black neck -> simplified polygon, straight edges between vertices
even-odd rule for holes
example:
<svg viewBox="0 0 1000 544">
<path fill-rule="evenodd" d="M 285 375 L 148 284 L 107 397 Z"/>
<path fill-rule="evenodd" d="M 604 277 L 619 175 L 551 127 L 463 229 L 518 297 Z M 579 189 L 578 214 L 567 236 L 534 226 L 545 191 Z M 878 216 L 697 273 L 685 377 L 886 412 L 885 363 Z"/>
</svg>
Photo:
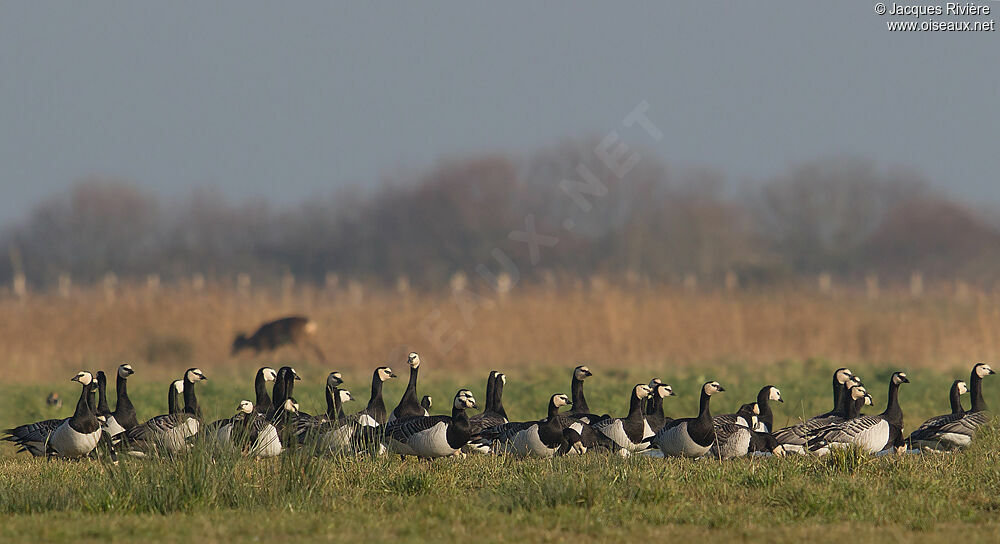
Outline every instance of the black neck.
<svg viewBox="0 0 1000 544">
<path fill-rule="evenodd" d="M 657 415 L 661 417 L 664 417 L 663 404 L 663 398 L 655 390 L 651 397 L 647 401 L 647 409 L 646 411 L 647 415 Z"/>
<path fill-rule="evenodd" d="M 90 384 L 82 387 L 81 394 L 77 404 L 73 415 L 73 419 L 80 420 L 85 418 L 91 414 L 91 407 L 89 403 L 89 397 L 91 388 Z"/>
<path fill-rule="evenodd" d="M 493 395 L 494 393 L 493 405 L 494 413 L 501 415 L 506 420 L 508 417 L 502 403 L 502 395 L 504 383 L 500 376 L 498 375 L 495 380 Z"/>
<path fill-rule="evenodd" d="M 453 404 L 453 408 L 451 420 L 446 432 L 446 440 L 451 448 L 458 449 L 465 445 L 471 437 L 471 430 L 470 423 L 464 408 L 459 408 Z"/>
<path fill-rule="evenodd" d="M 549 400 L 547 412 L 547 418 L 550 420 L 554 420 L 558 414 L 559 408 L 555 403 L 555 398 Z"/>
<path fill-rule="evenodd" d="M 844 405 L 845 397 L 850 396 L 846 394 L 846 385 L 838 381 L 838 376 L 835 372 L 833 379 L 833 401 L 834 403 L 833 412 L 844 412 Z"/>
<path fill-rule="evenodd" d="M 634 388 L 630 398 L 630 405 L 628 415 L 626 419 L 634 421 L 643 417 L 642 410 L 642 400 L 637 394 L 636 390 Z"/>
<path fill-rule="evenodd" d="M 973 370 L 970 376 L 970 394 L 972 401 L 971 412 L 976 412 L 988 410 L 988 408 L 983 397 L 982 390 L 982 379 L 974 369 Z"/>
<path fill-rule="evenodd" d="M 888 399 L 886 408 L 882 415 L 888 421 L 898 426 L 902 426 L 903 415 L 898 399 L 899 384 L 891 377 L 888 390 Z"/>
<path fill-rule="evenodd" d="M 122 376 L 119 374 L 116 379 L 116 408 L 115 412 L 118 413 L 125 411 L 130 411 L 134 410 L 133 406 L 128 396 L 127 389 L 127 378 Z"/>
<path fill-rule="evenodd" d="M 271 398 L 268 394 L 266 386 L 266 380 L 262 370 L 257 373 L 255 380 L 255 402 L 258 411 L 267 411 L 271 405 Z"/>
<path fill-rule="evenodd" d="M 277 374 L 274 385 L 272 387 L 272 393 L 271 398 L 272 406 L 282 406 L 284 402 L 288 397 L 286 377 L 288 373 L 287 369 L 281 368 Z"/>
<path fill-rule="evenodd" d="M 495 383 L 498 373 L 492 370 L 487 381 L 484 412 L 490 412 L 494 410 L 494 391 Z"/>
<path fill-rule="evenodd" d="M 178 395 L 174 383 L 171 383 L 169 387 L 168 394 L 168 413 L 171 414 L 177 413 L 180 411 L 180 407 L 178 405 Z"/>
<path fill-rule="evenodd" d="M 404 405 L 419 406 L 419 400 L 417 397 L 417 382 L 418 368 L 411 367 L 410 370 L 408 383 L 406 388 L 400 401 L 400 405 Z"/>
<path fill-rule="evenodd" d="M 849 394 L 844 396 L 849 400 L 846 400 L 845 415 L 846 419 L 852 419 L 858 417 L 861 413 L 861 411 L 866 404 L 866 398 L 864 395 L 858 399 L 851 399 Z"/>
<path fill-rule="evenodd" d="M 184 412 L 200 418 L 201 416 L 200 408 L 198 404 L 194 389 L 194 382 L 188 380 L 185 375 L 183 396 L 184 400 Z"/>
<path fill-rule="evenodd" d="M 98 401 L 97 408 L 95 413 L 99 415 L 107 415 L 111 413 L 107 402 L 106 391 L 106 377 L 98 380 Z"/>
<path fill-rule="evenodd" d="M 771 387 L 769 386 L 764 388 L 758 393 L 757 400 L 757 404 L 759 409 L 758 420 L 766 426 L 768 430 L 772 430 L 773 414 L 769 403 L 770 401 Z"/>
<path fill-rule="evenodd" d="M 373 377 L 371 388 L 371 393 L 370 400 L 367 407 L 370 414 L 373 409 L 379 412 L 377 413 L 385 413 L 385 406 L 382 397 L 382 389 L 383 383 L 377 370 Z"/>
<path fill-rule="evenodd" d="M 571 391 L 573 406 L 573 411 L 577 413 L 590 413 L 589 407 L 585 398 L 583 390 L 584 381 L 576 378 L 575 372 L 571 384 Z"/>
<path fill-rule="evenodd" d="M 698 419 L 702 420 L 706 420 L 710 421 L 712 417 L 711 415 L 709 406 L 711 396 L 703 389 L 700 398 L 700 403 L 699 414 Z"/>
<path fill-rule="evenodd" d="M 961 402 L 961 392 L 960 392 L 958 382 L 956 381 L 951 388 L 949 397 L 950 401 L 951 411 L 954 414 L 960 414 L 964 412 Z"/>
<path fill-rule="evenodd" d="M 332 387 L 328 386 L 325 389 L 326 409 L 326 413 L 329 420 L 337 420 L 338 407 L 334 397 L 338 396 Z"/>
</svg>

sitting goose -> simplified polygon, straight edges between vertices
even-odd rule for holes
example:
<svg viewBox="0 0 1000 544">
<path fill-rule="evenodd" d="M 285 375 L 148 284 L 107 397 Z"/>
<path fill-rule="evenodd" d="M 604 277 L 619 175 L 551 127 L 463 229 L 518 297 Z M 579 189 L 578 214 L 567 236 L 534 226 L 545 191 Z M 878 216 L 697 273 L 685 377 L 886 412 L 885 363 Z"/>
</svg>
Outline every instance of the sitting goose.
<svg viewBox="0 0 1000 544">
<path fill-rule="evenodd" d="M 984 377 L 996 373 L 989 365 L 984 363 L 978 363 L 973 367 L 970 377 L 970 385 L 969 390 L 972 401 L 971 409 L 967 412 L 945 416 L 941 422 L 927 428 L 923 426 L 911 435 L 911 443 L 919 447 L 925 447 L 938 450 L 949 450 L 966 447 L 971 443 L 978 428 L 989 421 L 990 417 L 982 392 L 982 381 Z"/>
<path fill-rule="evenodd" d="M 936 450 L 941 449 L 939 445 L 940 441 L 934 439 L 934 435 L 939 427 L 955 420 L 961 419 L 966 412 L 961 403 L 961 395 L 969 392 L 965 381 L 955 380 L 949 390 L 949 397 L 951 413 L 933 417 L 927 420 L 911 433 L 909 440 L 912 447 L 925 448 Z"/>
<path fill-rule="evenodd" d="M 117 370 L 116 385 L 116 406 L 107 421 L 106 425 L 112 437 L 117 436 L 138 425 L 137 415 L 128 395 L 127 390 L 127 378 L 135 373 L 130 364 L 120 364 Z"/>
<path fill-rule="evenodd" d="M 473 394 L 468 389 L 460 389 L 454 398 L 452 416 L 418 416 L 400 420 L 394 425 L 386 429 L 386 436 L 389 450 L 404 456 L 410 455 L 428 459 L 455 455 L 471 438 L 470 425 L 465 410 L 477 407 Z"/>
<path fill-rule="evenodd" d="M 807 442 L 815 431 L 828 425 L 843 421 L 849 404 L 847 392 L 853 385 L 861 385 L 861 380 L 852 374 L 848 368 L 839 368 L 833 373 L 834 409 L 826 413 L 815 416 L 804 422 L 781 429 L 773 433 L 775 437 L 784 447 L 786 452 L 791 452 L 805 454 Z"/>
<path fill-rule="evenodd" d="M 642 411 L 642 401 L 652 392 L 647 384 L 638 384 L 633 387 L 630 397 L 630 403 L 628 415 L 624 418 L 606 418 L 591 424 L 591 428 L 612 441 L 615 445 L 615 449 L 620 455 L 627 456 L 629 453 L 647 449 L 649 440 L 654 434 Z"/>
<path fill-rule="evenodd" d="M 319 437 L 320 448 L 331 453 L 356 453 L 364 450 L 363 445 L 354 440 L 357 432 L 361 427 L 355 414 L 342 418 L 333 419 L 322 424 L 317 430 Z M 343 403 L 355 400 L 349 390 L 335 388 L 330 388 L 330 395 L 334 401 L 338 413 L 342 411 Z"/>
<path fill-rule="evenodd" d="M 12 442 L 21 447 L 18 451 L 29 451 L 33 456 L 54 455 L 64 457 L 82 457 L 90 454 L 96 447 L 102 435 L 101 424 L 91 406 L 89 397 L 96 392 L 97 385 L 92 374 L 86 371 L 81 371 L 70 380 L 80 382 L 82 387 L 79 399 L 72 417 L 54 420 L 48 420 L 20 426 L 6 431 L 9 435 L 3 439 Z"/>
<path fill-rule="evenodd" d="M 749 428 L 756 425 L 756 417 L 759 416 L 760 410 L 757 403 L 747 403 L 740 406 L 736 413 L 719 415 L 713 417 L 713 424 L 717 427 L 728 424 L 733 424 Z M 749 415 L 755 418 L 752 423 Z"/>
<path fill-rule="evenodd" d="M 554 394 L 549 400 L 546 418 L 538 421 L 510 423 L 493 428 L 499 432 L 492 439 L 491 450 L 500 453 L 506 453 L 521 457 L 530 457 L 549 458 L 555 456 L 560 447 L 568 447 L 567 440 L 563 433 L 563 429 L 559 424 L 556 417 L 560 407 L 570 405 L 571 401 L 565 394 Z M 575 433 L 573 429 L 565 429 Z"/>
<path fill-rule="evenodd" d="M 258 413 L 266 415 L 272 410 L 272 400 L 267 391 L 267 382 L 271 382 L 275 381 L 277 377 L 277 373 L 273 368 L 267 367 L 261 367 L 256 373 L 254 382 L 255 398 L 254 410 Z"/>
<path fill-rule="evenodd" d="M 318 436 L 320 427 L 329 422 L 345 419 L 342 403 L 335 399 L 337 388 L 344 383 L 341 373 L 335 371 L 328 374 L 327 383 L 324 391 L 326 403 L 326 412 L 317 416 L 301 415 L 295 418 L 295 432 L 299 443 L 305 443 Z"/>
<path fill-rule="evenodd" d="M 424 395 L 420 402 L 421 407 L 429 414 L 429 410 L 431 409 L 432 405 L 432 397 L 429 395 Z"/>
<path fill-rule="evenodd" d="M 773 428 L 773 413 L 770 405 L 770 401 L 783 402 L 779 389 L 772 385 L 765 385 L 758 393 L 756 403 L 758 410 L 756 427 L 753 429 L 758 432 L 770 433 Z"/>
<path fill-rule="evenodd" d="M 653 439 L 652 443 L 658 447 L 664 456 L 702 457 L 708 453 L 715 438 L 715 433 L 709 406 L 712 395 L 726 391 L 717 381 L 710 381 L 703 384 L 700 399 L 699 416 L 692 418 L 676 419 L 666 424 Z"/>
<path fill-rule="evenodd" d="M 271 403 L 271 408 L 266 414 L 267 418 L 273 421 L 277 418 L 279 419 L 284 418 L 287 413 L 285 409 L 285 401 L 292 398 L 295 381 L 302 380 L 294 368 L 286 365 L 279 368 L 275 375 L 274 384 L 272 388 Z"/>
<path fill-rule="evenodd" d="M 664 415 L 663 400 L 666 397 L 675 395 L 671 386 L 661 382 L 653 386 L 653 390 L 647 401 L 646 419 L 651 428 L 654 433 L 659 432 L 670 419 Z"/>
<path fill-rule="evenodd" d="M 177 453 L 188 449 L 187 439 L 196 435 L 201 428 L 200 411 L 195 392 L 195 383 L 208 379 L 199 368 L 190 368 L 184 373 L 183 386 L 184 407 L 182 412 L 156 416 L 142 424 L 126 431 L 125 438 L 129 443 L 142 449 L 156 449 L 161 448 L 170 453 Z"/>
<path fill-rule="evenodd" d="M 899 449 L 906 446 L 902 436 L 903 414 L 898 401 L 898 391 L 901 384 L 910 382 L 905 373 L 897 371 L 893 373 L 889 381 L 888 399 L 886 409 L 878 416 L 868 416 L 860 415 L 835 424 L 816 432 L 815 436 L 808 441 L 808 449 L 816 455 L 825 455 L 832 448 L 848 447 L 854 445 L 869 453 L 876 453 L 893 448 Z"/>
<path fill-rule="evenodd" d="M 375 427 L 385 425 L 387 418 L 387 414 L 382 394 L 383 383 L 388 380 L 396 377 L 389 366 L 381 366 L 376 368 L 373 374 L 370 399 L 365 409 L 357 413 L 360 423 L 364 426 L 368 426 Z"/>
<path fill-rule="evenodd" d="M 274 425 L 270 423 L 264 415 L 256 411 L 252 403 L 248 400 L 243 400 L 238 405 L 236 415 L 229 419 L 231 423 L 228 427 L 230 436 L 224 441 L 235 446 L 241 450 L 256 458 L 266 458 L 278 456 L 283 449 L 277 430 Z M 295 410 L 293 403 L 290 399 L 286 399 L 286 409 Z"/>
<path fill-rule="evenodd" d="M 721 460 L 726 460 L 744 456 L 756 452 L 764 452 L 779 456 L 784 455 L 784 450 L 770 433 L 751 430 L 759 425 L 758 417 L 754 409 L 755 403 L 748 405 L 744 405 L 738 414 L 743 420 L 749 422 L 748 426 L 732 423 L 725 423 L 715 426 L 716 440 L 711 446 L 709 457 Z"/>
<path fill-rule="evenodd" d="M 176 380 L 170 383 L 168 391 L 168 414 L 177 414 L 183 411 L 183 405 L 180 401 L 180 396 L 183 392 L 184 388 L 184 380 Z"/>
<path fill-rule="evenodd" d="M 410 367 L 409 380 L 399 403 L 389 416 L 387 421 L 390 422 L 396 419 L 401 419 L 405 417 L 420 416 L 425 416 L 429 415 L 427 411 L 421 407 L 418 400 L 417 387 L 417 376 L 420 363 L 420 358 L 416 352 L 411 352 L 408 357 L 407 363 Z"/>
</svg>

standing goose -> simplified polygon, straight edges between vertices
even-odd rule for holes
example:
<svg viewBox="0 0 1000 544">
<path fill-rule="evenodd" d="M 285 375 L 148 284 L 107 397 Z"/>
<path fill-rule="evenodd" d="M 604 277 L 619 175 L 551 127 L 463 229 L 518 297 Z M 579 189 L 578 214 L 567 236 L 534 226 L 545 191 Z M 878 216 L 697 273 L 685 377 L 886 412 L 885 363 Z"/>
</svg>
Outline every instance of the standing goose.
<svg viewBox="0 0 1000 544">
<path fill-rule="evenodd" d="M 273 368 L 267 367 L 261 367 L 256 373 L 254 382 L 255 396 L 255 403 L 254 408 L 257 413 L 266 415 L 272 410 L 272 400 L 267 391 L 267 382 L 275 381 L 277 377 L 277 373 Z"/>
<path fill-rule="evenodd" d="M 653 390 L 647 401 L 647 406 L 646 419 L 651 428 L 654 433 L 659 432 L 666 424 L 670 420 L 664 415 L 663 398 L 670 396 L 676 396 L 671 386 L 662 382 L 653 386 Z"/>
<path fill-rule="evenodd" d="M 197 434 L 201 428 L 200 411 L 195 392 L 195 383 L 208 379 L 199 368 L 190 368 L 184 374 L 183 385 L 184 409 L 178 413 L 155 416 L 144 423 L 126 431 L 125 438 L 131 443 L 141 449 L 151 449 L 162 448 L 170 453 L 177 453 L 188 449 L 187 440 Z"/>
<path fill-rule="evenodd" d="M 589 377 L 594 376 L 586 365 L 581 365 L 574 368 L 571 384 L 572 407 L 570 414 L 575 415 L 587 415 L 591 414 L 589 407 L 585 398 L 583 390 L 584 380 Z"/>
<path fill-rule="evenodd" d="M 606 418 L 590 425 L 597 432 L 614 442 L 617 452 L 623 456 L 633 452 L 648 448 L 648 439 L 654 435 L 642 411 L 643 400 L 652 392 L 647 384 L 638 384 L 633 387 L 630 397 L 630 405 L 628 415 L 624 418 Z"/>
<path fill-rule="evenodd" d="M 925 447 L 941 450 L 951 450 L 968 446 L 972 441 L 978 428 L 988 422 L 990 417 L 982 392 L 982 381 L 985 376 L 996 373 L 987 363 L 977 363 L 971 371 L 969 392 L 972 399 L 971 409 L 967 412 L 952 415 L 942 422 L 932 427 L 922 430 L 914 431 L 915 437 L 911 435 L 911 443 L 919 447 Z"/>
<path fill-rule="evenodd" d="M 710 402 L 712 395 L 726 391 L 716 380 L 704 383 L 701 391 L 699 413 L 698 417 L 690 418 L 676 419 L 668 423 L 664 427 L 653 439 L 653 444 L 659 447 L 664 456 L 702 457 L 708 453 L 715 438 L 714 428 L 710 408 Z"/>
<path fill-rule="evenodd" d="M 409 455 L 425 458 L 445 457 L 454 455 L 468 442 L 472 435 L 466 409 L 477 407 L 472 391 L 461 389 L 454 398 L 452 416 L 419 416 L 401 420 L 386 430 L 389 450 L 404 456 Z"/>
<path fill-rule="evenodd" d="M 117 370 L 116 385 L 116 404 L 115 409 L 110 415 L 107 421 L 107 427 L 113 437 L 118 435 L 138 425 L 137 415 L 128 395 L 127 390 L 127 378 L 135 373 L 130 364 L 120 364 Z"/>
<path fill-rule="evenodd" d="M 506 376 L 502 373 L 493 370 L 487 388 L 487 408 L 482 412 L 471 417 L 470 422 L 473 434 L 477 435 L 483 430 L 505 424 L 509 421 L 502 404 L 502 393 L 506 380 Z"/>
<path fill-rule="evenodd" d="M 417 390 L 417 378 L 420 362 L 420 358 L 416 352 L 411 352 L 408 357 L 407 362 L 410 368 L 408 383 L 399 403 L 388 418 L 388 422 L 406 417 L 421 416 L 425 416 L 430 415 L 419 404 Z"/>
<path fill-rule="evenodd" d="M 808 442 L 808 449 L 816 455 L 824 455 L 834 448 L 842 448 L 854 445 L 869 453 L 875 453 L 892 448 L 900 448 L 905 445 L 902 436 L 903 414 L 898 401 L 898 391 L 901 384 L 909 382 L 905 372 L 893 372 L 889 382 L 887 408 L 878 416 L 868 416 L 860 415 L 832 425 L 817 432 Z"/>
<path fill-rule="evenodd" d="M 565 394 L 555 394 L 550 398 L 547 409 L 547 418 L 538 421 L 511 423 L 499 426 L 505 429 L 493 439 L 491 450 L 523 457 L 535 457 L 546 458 L 553 457 L 559 449 L 567 444 L 567 440 L 564 436 L 562 426 L 557 422 L 558 408 L 572 404 Z"/>
<path fill-rule="evenodd" d="M 388 380 L 396 377 L 389 366 L 381 366 L 376 368 L 373 374 L 370 399 L 365 409 L 358 413 L 360 423 L 364 426 L 368 426 L 375 427 L 385 425 L 387 420 L 387 414 L 382 394 L 383 383 Z"/>
<path fill-rule="evenodd" d="M 92 409 L 88 398 L 92 392 L 97 390 L 93 375 L 86 371 L 81 371 L 70 380 L 80 382 L 82 389 L 73 416 L 69 418 L 49 420 L 29 424 L 6 430 L 9 436 L 3 438 L 20 446 L 19 451 L 29 451 L 34 457 L 49 454 L 65 457 L 80 457 L 88 455 L 96 448 L 102 433 L 101 425 Z"/>
<path fill-rule="evenodd" d="M 861 385 L 861 380 L 855 376 L 846 367 L 835 370 L 833 377 L 834 403 L 834 410 L 813 417 L 806 421 L 778 430 L 773 433 L 775 437 L 785 448 L 785 452 L 791 452 L 805 454 L 808 441 L 816 430 L 820 429 L 832 424 L 844 421 L 849 401 L 847 392 L 851 386 Z"/>
</svg>

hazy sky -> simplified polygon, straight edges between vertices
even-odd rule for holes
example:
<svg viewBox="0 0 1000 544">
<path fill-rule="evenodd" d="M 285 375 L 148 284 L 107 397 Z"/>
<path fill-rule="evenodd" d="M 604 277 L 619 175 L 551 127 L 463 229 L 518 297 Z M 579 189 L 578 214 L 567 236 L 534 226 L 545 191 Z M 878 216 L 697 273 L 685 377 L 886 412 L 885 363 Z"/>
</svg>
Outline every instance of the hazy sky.
<svg viewBox="0 0 1000 544">
<path fill-rule="evenodd" d="M 214 186 L 230 197 L 265 196 L 292 203 L 346 184 L 371 183 L 397 172 L 425 167 L 439 158 L 474 152 L 525 152 L 571 137 L 601 135 L 619 126 L 624 115 L 644 99 L 666 138 L 647 147 L 671 164 L 711 166 L 736 181 L 766 177 L 800 161 L 846 154 L 875 159 L 882 166 L 906 166 L 965 198 L 1000 204 L 998 133 L 1000 125 L 1000 33 L 890 33 L 870 2 L 655 2 L 608 6 L 603 3 L 329 2 L 64 2 L 0 2 L 0 224 L 21 217 L 39 200 L 91 175 L 125 178 L 168 195 L 183 194 L 200 185 Z"/>
</svg>

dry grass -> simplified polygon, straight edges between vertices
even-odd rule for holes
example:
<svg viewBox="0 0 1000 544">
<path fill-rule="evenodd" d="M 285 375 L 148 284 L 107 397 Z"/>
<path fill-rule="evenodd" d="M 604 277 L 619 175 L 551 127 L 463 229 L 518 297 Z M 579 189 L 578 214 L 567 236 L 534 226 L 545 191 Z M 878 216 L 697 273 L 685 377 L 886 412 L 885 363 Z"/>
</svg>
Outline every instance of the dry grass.
<svg viewBox="0 0 1000 544">
<path fill-rule="evenodd" d="M 405 351 L 416 350 L 440 367 L 479 373 L 486 368 L 530 368 L 542 365 L 567 366 L 580 359 L 604 366 L 668 367 L 722 361 L 756 364 L 815 357 L 848 363 L 859 361 L 908 367 L 967 368 L 969 361 L 993 357 L 1000 349 L 1000 298 L 985 294 L 962 300 L 947 296 L 927 295 L 918 299 L 888 293 L 875 300 L 851 292 L 826 296 L 798 291 L 687 293 L 673 289 L 597 287 L 559 291 L 519 286 L 502 301 L 493 296 L 411 292 L 405 295 L 389 290 L 325 290 L 304 286 L 283 295 L 259 289 L 248 295 L 211 286 L 199 292 L 183 287 L 165 286 L 153 293 L 141 288 L 121 288 L 112 301 L 100 289 L 76 289 L 69 298 L 37 293 L 24 299 L 0 298 L 0 368 L 18 371 L 7 379 L 38 383 L 87 367 L 122 361 L 140 362 L 154 376 L 171 374 L 191 363 L 219 372 L 244 370 L 268 359 L 302 360 L 303 354 L 287 348 L 272 356 L 231 358 L 228 349 L 236 331 L 251 329 L 264 320 L 293 312 L 308 315 L 319 322 L 318 341 L 328 358 L 325 368 L 368 369 L 380 361 L 400 361 Z"/>
</svg>

